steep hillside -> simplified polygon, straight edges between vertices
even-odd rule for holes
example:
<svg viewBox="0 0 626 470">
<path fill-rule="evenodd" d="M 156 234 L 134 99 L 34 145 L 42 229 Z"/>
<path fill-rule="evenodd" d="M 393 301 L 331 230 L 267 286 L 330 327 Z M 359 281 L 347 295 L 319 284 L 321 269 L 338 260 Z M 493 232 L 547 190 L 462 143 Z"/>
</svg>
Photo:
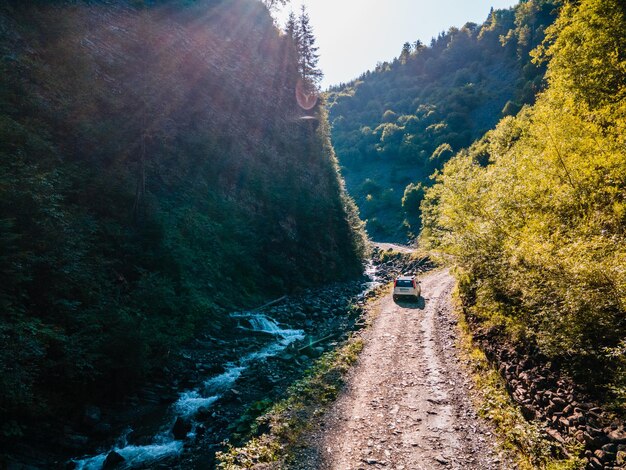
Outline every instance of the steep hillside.
<svg viewBox="0 0 626 470">
<path fill-rule="evenodd" d="M 626 154 L 625 150 L 626 56 L 626 7 L 619 0 L 586 0 L 566 4 L 556 24 L 548 30 L 548 40 L 534 55 L 548 62 L 548 87 L 534 106 L 525 108 L 517 117 L 506 117 L 482 140 L 449 161 L 423 202 L 423 242 L 454 257 L 461 268 L 461 292 L 466 303 L 483 328 L 503 341 L 511 341 L 548 359 L 556 370 L 569 373 L 588 390 L 613 403 L 622 415 L 626 414 L 626 268 Z"/>
<path fill-rule="evenodd" d="M 544 68 L 533 64 L 528 53 L 543 40 L 545 28 L 554 21 L 557 0 L 528 0 L 511 9 L 493 11 L 482 25 L 468 23 L 460 29 L 453 28 L 433 39 L 429 48 L 418 41 L 414 44 L 405 43 L 399 58 L 381 64 L 352 82 L 332 89 L 329 96 L 333 140 L 349 191 L 356 199 L 370 234 L 377 240 L 405 240 L 408 233 L 417 234 L 419 230 L 419 203 L 423 194 L 422 186 L 430 186 L 429 176 L 457 151 L 468 146 L 496 124 L 503 115 L 516 114 L 523 104 L 533 102 L 535 94 L 541 87 Z M 407 197 L 402 207 L 406 188 Z"/>
<path fill-rule="evenodd" d="M 354 206 L 344 194 L 329 140 L 325 116 L 317 108 L 309 112 L 320 120 L 305 119 L 296 102 L 297 60 L 292 44 L 277 31 L 264 5 L 254 0 L 35 2 L 12 1 L 0 5 L 0 318 L 0 436 L 19 435 L 29 417 L 40 421 L 77 409 L 78 404 L 123 396 L 148 374 L 161 367 L 177 346 L 203 327 L 218 337 L 234 331 L 226 312 L 276 294 L 359 275 L 364 244 Z"/>
</svg>

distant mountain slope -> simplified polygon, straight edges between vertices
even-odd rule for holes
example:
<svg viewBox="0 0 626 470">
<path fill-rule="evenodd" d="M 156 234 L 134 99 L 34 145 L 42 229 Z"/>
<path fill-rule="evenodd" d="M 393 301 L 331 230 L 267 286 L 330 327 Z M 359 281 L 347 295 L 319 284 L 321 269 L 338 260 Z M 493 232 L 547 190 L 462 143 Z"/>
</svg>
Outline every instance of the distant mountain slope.
<svg viewBox="0 0 626 470">
<path fill-rule="evenodd" d="M 333 140 L 349 191 L 354 196 L 367 223 L 368 233 L 378 240 L 404 240 L 409 232 L 416 234 L 419 230 L 419 201 L 422 195 L 421 189 L 412 185 L 404 210 L 401 203 L 406 187 L 411 183 L 429 184 L 429 176 L 457 151 L 468 146 L 496 124 L 503 115 L 516 114 L 523 104 L 533 102 L 535 94 L 541 87 L 544 69 L 533 64 L 528 53 L 543 40 L 546 27 L 554 21 L 559 0 L 528 0 L 511 9 L 492 11 L 483 25 L 468 23 L 460 29 L 452 28 L 432 41 L 429 48 L 421 44 L 405 44 L 399 58 L 378 65 L 375 70 L 367 72 L 353 82 L 331 89 L 328 97 Z"/>
<path fill-rule="evenodd" d="M 279 33 L 262 3 L 253 0 L 25 2 L 14 0 L 0 5 L 0 303 L 3 315 L 0 324 L 0 424 L 0 435 L 20 433 L 20 417 L 32 415 L 40 421 L 48 415 L 75 409 L 79 402 L 124 394 L 147 373 L 160 366 L 173 347 L 192 336 L 197 326 L 210 324 L 218 336 L 230 327 L 225 311 L 238 305 L 258 302 L 260 298 L 360 274 L 363 242 L 355 209 L 343 191 L 323 114 L 319 126 L 301 118 L 294 92 L 298 76 L 293 46 Z"/>
</svg>

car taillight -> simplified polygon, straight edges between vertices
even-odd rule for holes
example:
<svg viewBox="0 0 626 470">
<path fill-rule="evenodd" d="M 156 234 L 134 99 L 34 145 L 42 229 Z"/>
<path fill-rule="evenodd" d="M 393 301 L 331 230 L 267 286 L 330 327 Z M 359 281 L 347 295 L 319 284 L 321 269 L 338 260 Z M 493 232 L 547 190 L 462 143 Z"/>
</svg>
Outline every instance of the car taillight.
<svg viewBox="0 0 626 470">
<path fill-rule="evenodd" d="M 397 281 L 398 283 L 397 279 L 395 280 L 394 281 L 394 289 L 397 285 Z"/>
<path fill-rule="evenodd" d="M 417 284 L 415 280 L 412 281 L 413 285 L 414 290 L 415 289 L 417 288 Z"/>
</svg>

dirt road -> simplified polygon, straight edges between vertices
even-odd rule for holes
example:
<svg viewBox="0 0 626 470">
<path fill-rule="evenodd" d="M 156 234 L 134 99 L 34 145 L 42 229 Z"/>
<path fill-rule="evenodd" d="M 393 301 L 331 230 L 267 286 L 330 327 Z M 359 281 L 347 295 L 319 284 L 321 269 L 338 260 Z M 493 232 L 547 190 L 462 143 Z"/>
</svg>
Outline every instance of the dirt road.
<svg viewBox="0 0 626 470">
<path fill-rule="evenodd" d="M 325 420 L 316 437 L 318 444 L 315 468 L 345 470 L 380 468 L 403 470 L 460 469 L 511 469 L 515 466 L 503 460 L 496 448 L 495 440 L 486 423 L 476 416 L 471 403 L 471 381 L 459 360 L 455 346 L 456 324 L 451 305 L 451 292 L 455 281 L 445 269 L 425 275 L 422 279 L 422 297 L 418 303 L 395 303 L 389 294 L 378 301 L 379 316 L 365 337 L 366 344 L 357 365 L 350 375 L 347 388 Z"/>
<path fill-rule="evenodd" d="M 397 251 L 401 253 L 411 253 L 414 251 L 414 247 L 403 245 L 388 243 L 377 242 L 373 244 L 382 251 L 386 251 L 390 249 Z"/>
</svg>

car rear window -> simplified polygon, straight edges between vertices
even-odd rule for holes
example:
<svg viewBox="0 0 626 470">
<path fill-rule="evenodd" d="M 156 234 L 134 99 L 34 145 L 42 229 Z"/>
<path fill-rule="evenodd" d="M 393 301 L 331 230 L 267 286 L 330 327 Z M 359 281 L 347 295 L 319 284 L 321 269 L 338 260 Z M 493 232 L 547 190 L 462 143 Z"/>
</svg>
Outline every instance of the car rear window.
<svg viewBox="0 0 626 470">
<path fill-rule="evenodd" d="M 397 287 L 413 287 L 413 282 L 410 280 L 398 280 L 396 286 Z"/>
</svg>

